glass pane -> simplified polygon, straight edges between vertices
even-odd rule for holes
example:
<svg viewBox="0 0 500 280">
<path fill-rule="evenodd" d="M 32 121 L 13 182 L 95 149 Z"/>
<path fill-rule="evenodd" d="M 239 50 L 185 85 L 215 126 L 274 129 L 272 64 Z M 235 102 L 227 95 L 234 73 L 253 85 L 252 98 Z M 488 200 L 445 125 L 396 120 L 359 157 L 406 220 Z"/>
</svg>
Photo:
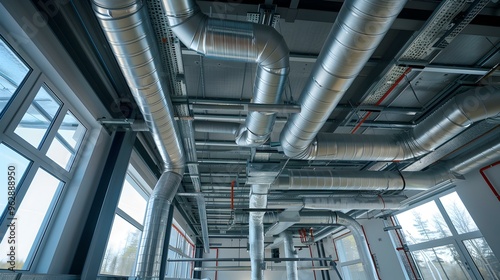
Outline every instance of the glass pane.
<svg viewBox="0 0 500 280">
<path fill-rule="evenodd" d="M 41 145 L 40 144 L 58 111 L 61 106 L 60 101 L 53 97 L 45 87 L 41 87 L 22 119 L 14 131 L 17 134 L 33 146 L 37 148 Z"/>
<path fill-rule="evenodd" d="M 361 263 L 356 264 L 342 267 L 343 279 L 345 280 L 349 280 L 366 279 L 366 276 L 363 267 Z"/>
<path fill-rule="evenodd" d="M 58 138 L 55 138 L 52 142 L 47 152 L 47 156 L 51 159 L 53 160 L 59 165 L 67 170 L 69 170 L 69 169 L 74 158 L 74 154 L 65 146 L 61 142 Z"/>
<path fill-rule="evenodd" d="M 11 197 L 19 185 L 30 163 L 30 161 L 19 154 L 4 144 L 0 144 L 0 181 L 7 185 L 3 192 L 0 196 L 0 215 L 2 214 L 9 199 Z M 8 172 L 13 170 L 16 174 L 10 174 L 14 176 L 9 181 Z M 9 183 L 14 182 L 16 183 Z"/>
<path fill-rule="evenodd" d="M 463 203 L 456 192 L 454 192 L 440 198 L 440 200 L 444 207 L 458 233 L 461 234 L 473 231 L 477 231 L 479 230 Z"/>
<path fill-rule="evenodd" d="M 466 240 L 465 239 L 464 244 L 466 247 L 476 266 L 484 279 L 489 280 L 489 279 L 496 280 L 500 279 L 500 265 L 499 261 L 496 257 L 484 238 L 478 238 L 474 239 Z"/>
<path fill-rule="evenodd" d="M 118 206 L 119 210 L 120 209 L 126 213 L 130 216 L 136 221 L 141 224 L 143 224 L 143 220 L 145 215 L 147 203 L 146 199 L 141 195 L 133 185 L 135 185 L 135 183 L 131 177 L 127 174 L 123 187 Z"/>
<path fill-rule="evenodd" d="M 415 262 L 419 269 L 423 279 L 471 279 L 467 271 L 465 266 L 460 259 L 458 253 L 452 245 L 443 246 L 412 252 Z"/>
<path fill-rule="evenodd" d="M 4 39 L 0 38 L 0 114 L 1 114 L 14 94 L 29 72 L 30 69 L 26 65 L 9 47 L 3 40 Z"/>
<path fill-rule="evenodd" d="M 348 236 L 336 241 L 336 244 L 339 256 L 339 261 L 344 262 L 359 259 L 359 253 L 353 235 Z"/>
<path fill-rule="evenodd" d="M 451 233 L 443 218 L 443 217 L 434 201 L 432 201 L 397 215 L 396 216 L 400 225 L 402 226 L 406 239 L 409 244 L 416 244 L 449 236 L 451 236 Z"/>
<path fill-rule="evenodd" d="M 15 216 L 16 228 L 15 226 L 16 235 L 16 257 L 16 269 L 29 269 L 29 262 L 28 257 L 31 251 L 36 248 L 39 240 L 37 240 L 42 233 L 51 215 L 53 205 L 63 184 L 62 182 L 42 169 L 38 169 L 30 186 L 23 199 Z M 0 252 L 6 252 L 9 245 L 5 236 L 0 245 Z M 0 262 L 2 266 L 6 264 L 5 255 L 0 255 Z"/>
<path fill-rule="evenodd" d="M 115 217 L 103 260 L 101 266 L 100 273 L 102 274 L 122 276 L 132 276 L 138 249 L 141 233 L 142 232 L 119 216 L 115 214 Z"/>
<path fill-rule="evenodd" d="M 56 137 L 51 144 L 47 152 L 47 156 L 53 160 L 62 167 L 69 170 L 75 157 L 77 150 L 76 150 L 79 145 L 83 139 L 84 134 L 85 136 L 86 129 L 73 115 L 72 113 L 68 111 L 65 116 L 61 125 L 58 130 Z"/>
<path fill-rule="evenodd" d="M 65 116 L 61 125 L 59 128 L 58 133 L 66 143 L 68 145 L 73 149 L 76 149 L 80 142 L 81 142 L 86 131 L 86 129 L 74 116 L 69 110 Z"/>
</svg>

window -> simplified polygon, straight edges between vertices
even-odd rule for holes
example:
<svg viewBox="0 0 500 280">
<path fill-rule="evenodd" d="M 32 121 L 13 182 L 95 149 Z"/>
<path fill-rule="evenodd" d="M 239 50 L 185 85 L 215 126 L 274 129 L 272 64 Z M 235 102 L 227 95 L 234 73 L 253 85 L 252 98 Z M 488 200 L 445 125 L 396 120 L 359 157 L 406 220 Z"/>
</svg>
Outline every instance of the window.
<svg viewBox="0 0 500 280">
<path fill-rule="evenodd" d="M 139 244 L 143 228 L 143 222 L 146 211 L 148 197 L 151 189 L 138 178 L 132 170 L 133 168 L 130 164 L 120 196 L 118 205 L 106 248 L 105 254 L 101 265 L 100 274 L 123 276 L 132 276 L 138 251 Z"/>
<path fill-rule="evenodd" d="M 396 215 L 397 222 L 402 226 L 402 231 L 412 258 L 420 274 L 423 279 L 500 279 L 500 264 L 485 240 L 481 235 L 480 231 L 456 192 L 452 192 L 434 198 L 420 205 Z"/>
<path fill-rule="evenodd" d="M 71 179 L 74 173 L 74 164 L 86 135 L 88 125 L 81 122 L 75 110 L 53 84 L 33 65 L 26 59 L 22 59 L 0 36 L 0 181 L 9 183 L 9 187 L 0 189 L 0 269 L 29 270 L 39 248 L 65 186 Z M 8 262 L 11 258 L 7 253 L 15 255 L 15 262 Z"/>
<path fill-rule="evenodd" d="M 0 36 L 0 116 L 3 114 L 4 110 L 7 106 L 17 91 L 20 86 L 28 75 L 31 70 L 27 65 L 7 44 Z"/>
<path fill-rule="evenodd" d="M 185 232 L 174 219 L 170 237 L 168 255 L 168 259 L 175 259 L 190 258 L 194 257 L 195 251 L 194 249 L 195 247 L 191 239 L 187 236 Z M 192 274 L 193 268 L 191 262 L 167 262 L 166 277 L 171 278 L 192 278 Z"/>
<path fill-rule="evenodd" d="M 335 240 L 335 244 L 338 256 L 339 262 L 340 271 L 343 275 L 343 279 L 365 279 L 366 277 L 360 257 L 358 249 L 353 235 L 351 234 L 346 236 L 339 239 Z"/>
</svg>

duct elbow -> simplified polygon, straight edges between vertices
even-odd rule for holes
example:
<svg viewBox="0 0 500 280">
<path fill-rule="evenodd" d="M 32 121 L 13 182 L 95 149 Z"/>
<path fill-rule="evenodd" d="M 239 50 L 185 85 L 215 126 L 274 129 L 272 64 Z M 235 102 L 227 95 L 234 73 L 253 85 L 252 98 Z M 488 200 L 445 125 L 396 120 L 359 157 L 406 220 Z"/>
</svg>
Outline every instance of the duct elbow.
<svg viewBox="0 0 500 280">
<path fill-rule="evenodd" d="M 257 62 L 260 66 L 269 69 L 277 74 L 286 75 L 289 69 L 289 49 L 283 37 L 272 27 L 264 25 L 255 24 L 253 25 L 254 33 L 254 41 L 256 46 L 260 51 L 258 55 Z"/>
</svg>

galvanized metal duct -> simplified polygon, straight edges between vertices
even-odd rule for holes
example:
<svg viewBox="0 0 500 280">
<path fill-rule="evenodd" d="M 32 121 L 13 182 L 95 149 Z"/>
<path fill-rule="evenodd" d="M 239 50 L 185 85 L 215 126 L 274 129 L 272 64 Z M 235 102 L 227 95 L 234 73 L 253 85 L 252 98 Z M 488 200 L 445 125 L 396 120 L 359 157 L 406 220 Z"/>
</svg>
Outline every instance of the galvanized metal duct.
<svg viewBox="0 0 500 280">
<path fill-rule="evenodd" d="M 249 251 L 252 269 L 251 272 L 251 280 L 263 280 L 263 270 L 265 269 L 264 256 L 264 226 L 263 221 L 265 212 L 252 212 L 248 216 L 244 215 L 248 217 L 249 231 Z M 262 209 L 266 208 L 268 187 L 263 185 L 252 185 L 249 206 L 250 209 Z"/>
<path fill-rule="evenodd" d="M 296 224 L 312 224 L 335 225 L 342 225 L 349 229 L 354 236 L 360 255 L 367 278 L 365 279 L 377 279 L 376 272 L 373 264 L 373 260 L 369 251 L 363 231 L 360 225 L 351 217 L 341 212 L 327 212 L 323 211 L 321 212 L 306 212 L 300 213 L 300 221 Z M 278 220 L 277 215 L 265 215 L 263 220 L 267 223 L 277 222 Z M 245 222 L 248 217 L 247 215 L 236 215 L 234 218 L 240 222 Z"/>
<path fill-rule="evenodd" d="M 218 122 L 212 121 L 195 121 L 194 124 L 194 129 L 196 132 L 209 133 L 233 134 L 235 137 L 239 131 L 240 127 L 239 123 Z"/>
<path fill-rule="evenodd" d="M 289 170 L 289 176 L 284 176 L 280 177 L 271 185 L 271 189 L 289 190 L 290 189 L 310 189 L 321 190 L 325 189 L 338 190 L 386 191 L 391 190 L 428 190 L 437 185 L 463 178 L 461 175 L 465 174 L 482 166 L 500 159 L 500 144 L 496 139 L 484 145 L 478 150 L 473 150 L 466 153 L 431 169 L 424 171 L 404 171 L 400 172 L 386 171 L 341 171 L 321 170 L 317 171 L 311 170 Z"/>
<path fill-rule="evenodd" d="M 292 235 L 291 232 L 282 232 L 281 237 L 283 238 L 284 242 L 284 248 L 285 258 L 296 258 L 298 257 L 297 253 L 294 248 Z M 287 280 L 298 280 L 298 266 L 297 262 L 291 261 L 287 261 L 285 262 L 287 275 Z"/>
<path fill-rule="evenodd" d="M 289 70 L 289 51 L 283 38 L 275 29 L 269 26 L 250 23 L 210 18 L 201 12 L 194 0 L 162 0 L 167 12 L 167 16 L 171 29 L 188 48 L 210 58 L 247 62 L 253 62 L 258 64 L 253 94 L 253 103 L 264 104 L 275 104 L 280 101 Z M 252 111 L 247 115 L 245 127 L 241 128 L 236 138 L 237 145 L 248 146 L 260 146 L 268 140 L 275 120 L 275 113 L 267 113 Z"/>
<path fill-rule="evenodd" d="M 327 189 L 334 190 L 365 191 L 386 191 L 407 189 L 410 190 L 426 190 L 442 182 L 449 180 L 456 179 L 455 175 L 443 169 L 433 169 L 429 171 L 417 172 L 368 171 L 345 171 L 323 170 L 289 170 L 289 177 L 279 177 L 271 187 L 271 189 L 278 190 L 291 190 L 298 189 L 303 190 L 308 189 L 323 190 Z"/>
<path fill-rule="evenodd" d="M 473 123 L 484 119 L 498 117 L 500 113 L 500 87 L 493 86 L 475 88 L 455 96 L 407 133 L 393 136 L 381 135 L 361 135 L 322 133 L 318 134 L 315 141 L 296 158 L 304 159 L 353 160 L 386 161 L 411 159 L 429 153 L 460 133 Z"/>
<path fill-rule="evenodd" d="M 267 207 L 271 209 L 282 207 L 286 209 L 290 207 L 296 207 L 297 204 L 302 204 L 302 209 L 326 210 L 337 211 L 341 210 L 364 209 L 376 209 L 380 210 L 389 209 L 401 209 L 401 202 L 408 198 L 405 196 L 372 196 L 360 195 L 358 196 L 344 197 L 340 196 L 324 197 L 307 197 L 300 200 L 268 200 Z"/>
<path fill-rule="evenodd" d="M 164 172 L 157 183 L 149 200 L 137 263 L 136 272 L 141 279 L 159 279 L 160 265 L 167 225 L 167 219 L 171 203 L 181 181 L 185 166 L 185 156 L 178 128 L 174 119 L 173 108 L 169 98 L 168 86 L 159 73 L 162 68 L 160 63 L 156 58 L 160 57 L 156 46 L 148 16 L 142 1 L 134 1 L 92 0 L 93 9 L 135 99 L 152 134 L 164 162 Z"/>
<path fill-rule="evenodd" d="M 290 117 L 280 136 L 281 144 L 284 152 L 288 157 L 309 159 L 316 157 L 316 143 L 314 139 L 342 97 L 370 57 L 407 1 L 397 0 L 382 0 L 376 1 L 356 0 L 344 2 L 330 34 L 320 54 L 312 72 L 298 102 L 301 106 L 301 112 Z"/>
</svg>

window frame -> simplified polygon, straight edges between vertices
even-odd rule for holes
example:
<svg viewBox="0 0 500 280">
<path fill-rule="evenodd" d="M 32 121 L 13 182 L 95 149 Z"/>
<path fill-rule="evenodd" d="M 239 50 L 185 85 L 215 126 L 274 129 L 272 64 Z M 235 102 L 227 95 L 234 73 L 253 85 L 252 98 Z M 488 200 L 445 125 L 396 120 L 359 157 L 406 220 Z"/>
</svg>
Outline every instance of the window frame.
<svg viewBox="0 0 500 280">
<path fill-rule="evenodd" d="M 345 249 L 343 245 L 339 246 L 337 242 L 341 242 L 341 240 L 347 238 L 352 237 L 354 240 L 354 237 L 352 232 L 349 231 L 339 236 L 334 238 L 333 243 L 337 258 L 337 263 L 338 271 L 342 274 L 343 278 L 348 279 L 344 273 L 344 268 L 348 267 L 349 266 L 359 264 L 363 265 L 363 264 L 358 246 L 358 245 L 355 240 L 354 241 L 355 247 L 356 245 L 356 250 L 358 254 L 358 258 L 346 261 L 342 261 L 341 258 L 340 249 L 342 249 L 345 253 Z"/>
<path fill-rule="evenodd" d="M 60 203 L 71 182 L 73 177 L 79 168 L 78 164 L 86 144 L 89 140 L 93 126 L 78 110 L 82 109 L 73 105 L 71 99 L 73 93 L 64 94 L 41 69 L 19 45 L 13 45 L 6 36 L 1 34 L 10 34 L 0 27 L 0 38 L 10 49 L 29 69 L 27 74 L 7 103 L 0 116 L 0 143 L 18 153 L 30 161 L 25 174 L 20 178 L 16 178 L 17 183 L 16 192 L 16 214 L 21 205 L 38 170 L 43 170 L 60 180 L 62 184 L 51 199 L 50 205 L 37 233 L 35 238 L 21 271 L 32 271 L 38 262 L 37 257 L 44 244 L 44 238 L 55 222 L 55 216 L 59 211 Z M 19 136 L 14 131 L 42 86 L 45 86 L 47 91 L 60 101 L 61 105 L 48 128 L 38 148 L 33 146 Z M 85 133 L 75 147 L 76 152 L 72 159 L 71 167 L 67 170 L 59 165 L 47 155 L 47 151 L 54 140 L 67 112 L 71 113 L 85 129 Z M 8 222 L 6 209 L 0 209 L 0 241 L 4 238 Z"/>
<path fill-rule="evenodd" d="M 453 246 L 458 254 L 461 261 L 464 264 L 469 276 L 473 279 L 484 279 L 469 253 L 464 243 L 465 240 L 469 240 L 477 238 L 484 238 L 480 230 L 480 229 L 460 234 L 458 232 L 443 204 L 440 199 L 445 196 L 454 193 L 458 194 L 455 188 L 451 188 L 444 191 L 417 202 L 404 209 L 392 213 L 391 219 L 395 224 L 396 226 L 400 226 L 397 215 L 411 210 L 432 201 L 435 203 L 451 233 L 451 236 L 444 237 L 426 241 L 416 244 L 407 244 L 403 231 L 399 232 L 399 238 L 402 238 L 403 246 L 407 248 L 410 261 L 416 264 L 413 256 L 411 252 L 434 248 L 448 245 Z M 417 264 L 415 266 L 419 274 L 421 273 Z M 397 254 L 399 258 L 403 257 L 399 254 Z"/>
<path fill-rule="evenodd" d="M 123 189 L 128 176 L 131 181 L 129 181 L 130 185 L 145 199 L 146 203 L 146 208 L 150 196 L 152 192 L 152 186 L 145 177 L 152 174 L 146 174 L 138 170 L 142 170 L 139 167 L 140 163 L 138 154 L 133 150 L 129 163 L 122 188 L 121 189 L 122 193 Z M 123 210 L 118 207 L 119 203 L 118 199 L 115 210 L 115 214 L 111 223 L 111 228 L 109 233 L 107 237 L 106 246 L 99 267 L 98 276 L 112 276 L 112 274 L 107 274 L 101 273 L 102 268 L 106 255 L 106 253 L 114 224 L 117 216 L 121 218 L 126 222 L 141 232 L 140 239 L 141 240 L 144 227 L 144 220 L 146 213 L 144 213 L 143 221 L 137 221 Z M 137 262 L 137 253 L 135 257 L 135 262 Z M 139 249 L 138 247 L 137 252 L 138 254 Z M 129 276 L 135 276 L 133 275 L 126 275 Z M 120 194 L 121 199 L 121 193 Z"/>
</svg>

